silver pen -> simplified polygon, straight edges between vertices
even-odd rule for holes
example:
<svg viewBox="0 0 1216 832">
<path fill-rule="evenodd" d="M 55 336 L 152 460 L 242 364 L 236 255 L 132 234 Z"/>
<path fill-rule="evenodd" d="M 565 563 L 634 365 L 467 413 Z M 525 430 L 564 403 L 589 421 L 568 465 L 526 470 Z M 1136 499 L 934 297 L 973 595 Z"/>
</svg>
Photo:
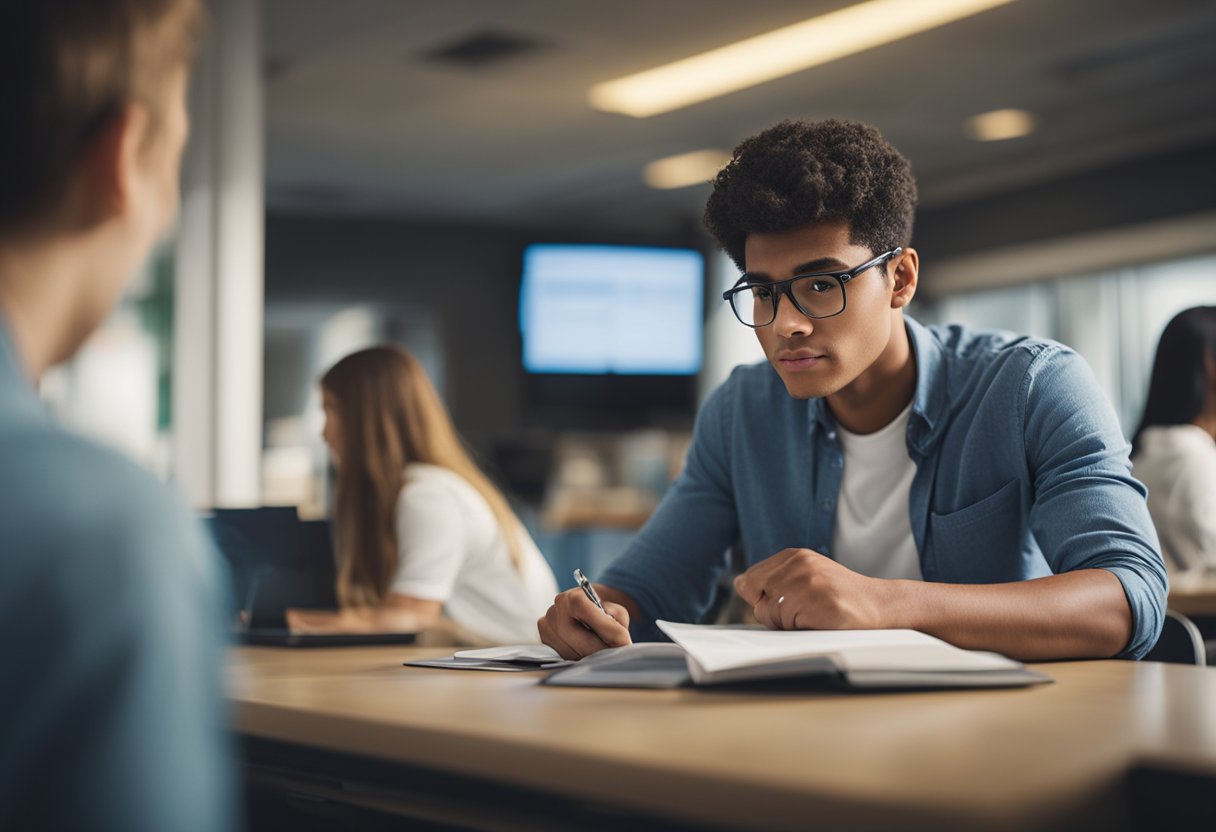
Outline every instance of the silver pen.
<svg viewBox="0 0 1216 832">
<path fill-rule="evenodd" d="M 603 612 L 607 615 L 608 614 L 589 580 L 586 577 L 579 568 L 573 570 L 573 575 L 578 585 L 591 602 Z"/>
</svg>

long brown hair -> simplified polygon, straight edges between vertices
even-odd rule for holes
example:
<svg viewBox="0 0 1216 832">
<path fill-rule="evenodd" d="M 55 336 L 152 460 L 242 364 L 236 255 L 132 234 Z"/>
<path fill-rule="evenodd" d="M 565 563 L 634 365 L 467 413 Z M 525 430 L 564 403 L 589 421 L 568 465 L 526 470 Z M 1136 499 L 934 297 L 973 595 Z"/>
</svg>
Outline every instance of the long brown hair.
<svg viewBox="0 0 1216 832">
<path fill-rule="evenodd" d="M 380 605 L 386 601 L 399 566 L 396 508 L 408 463 L 427 463 L 445 468 L 459 475 L 486 500 L 506 540 L 513 563 L 521 567 L 520 524 L 503 496 L 471 459 L 453 425 L 447 411 L 419 362 L 405 348 L 386 344 L 355 352 L 338 361 L 321 379 L 321 389 L 330 396 L 338 417 L 341 458 L 338 465 L 334 513 L 335 547 L 338 557 L 337 595 L 342 606 Z"/>
</svg>

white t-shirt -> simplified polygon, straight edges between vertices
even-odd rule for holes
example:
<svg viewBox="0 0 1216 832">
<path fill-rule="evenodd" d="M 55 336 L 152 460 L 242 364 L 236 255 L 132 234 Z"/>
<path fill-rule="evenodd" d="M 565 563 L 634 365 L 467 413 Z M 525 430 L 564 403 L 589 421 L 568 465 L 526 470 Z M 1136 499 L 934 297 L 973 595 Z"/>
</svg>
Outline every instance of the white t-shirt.
<svg viewBox="0 0 1216 832">
<path fill-rule="evenodd" d="M 917 468 L 907 452 L 906 433 L 911 408 L 911 403 L 890 423 L 873 434 L 859 435 L 838 427 L 837 432 L 844 457 L 842 481 L 835 518 L 832 556 L 841 564 L 858 573 L 872 577 L 891 579 L 922 579 L 920 564 L 910 524 L 909 507 L 910 488 Z"/>
<path fill-rule="evenodd" d="M 1194 425 L 1148 427 L 1141 433 L 1139 450 L 1133 458 L 1133 475 L 1148 488 L 1148 507 L 1159 536 L 1168 567 L 1178 570 L 1216 569 L 1216 442 L 1206 431 Z"/>
<path fill-rule="evenodd" d="M 499 643 L 538 643 L 537 619 L 546 612 L 558 590 L 552 571 L 525 529 L 519 528 L 522 562 L 520 570 L 513 565 L 505 538 L 486 500 L 459 475 L 447 469 L 429 464 L 412 464 L 406 467 L 406 481 L 397 502 L 397 529 L 400 564 L 390 591 L 423 599 L 444 602 L 444 613 L 464 628 Z"/>
</svg>

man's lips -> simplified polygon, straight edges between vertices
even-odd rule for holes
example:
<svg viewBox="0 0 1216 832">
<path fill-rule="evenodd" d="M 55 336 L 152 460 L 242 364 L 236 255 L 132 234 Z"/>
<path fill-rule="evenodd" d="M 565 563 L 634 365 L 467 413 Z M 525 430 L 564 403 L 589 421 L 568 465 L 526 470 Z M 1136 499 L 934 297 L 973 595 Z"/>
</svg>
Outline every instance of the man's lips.
<svg viewBox="0 0 1216 832">
<path fill-rule="evenodd" d="M 783 369 L 794 370 L 804 370 L 814 367 L 827 359 L 827 355 L 808 350 L 800 350 L 780 353 L 776 356 L 778 365 Z"/>
</svg>

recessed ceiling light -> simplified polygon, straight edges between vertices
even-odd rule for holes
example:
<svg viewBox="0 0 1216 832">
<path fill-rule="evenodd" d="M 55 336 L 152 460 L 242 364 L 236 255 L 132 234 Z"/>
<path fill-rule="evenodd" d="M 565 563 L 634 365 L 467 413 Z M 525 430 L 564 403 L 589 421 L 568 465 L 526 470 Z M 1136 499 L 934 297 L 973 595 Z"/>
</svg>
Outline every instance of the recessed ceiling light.
<svg viewBox="0 0 1216 832">
<path fill-rule="evenodd" d="M 639 117 L 645 117 L 667 112 L 797 72 L 912 35 L 1008 3 L 1013 0 L 870 0 L 675 62 L 593 86 L 588 94 L 589 103 L 597 109 Z"/>
<path fill-rule="evenodd" d="M 967 135 L 978 141 L 998 141 L 1022 137 L 1032 133 L 1036 126 L 1036 118 L 1033 113 L 1019 109 L 1006 108 L 992 111 L 973 116 L 965 121 L 964 128 Z"/>
<path fill-rule="evenodd" d="M 643 179 L 648 186 L 657 189 L 675 189 L 700 184 L 707 184 L 730 161 L 731 153 L 721 150 L 704 149 L 660 159 L 646 165 L 643 172 Z"/>
</svg>

